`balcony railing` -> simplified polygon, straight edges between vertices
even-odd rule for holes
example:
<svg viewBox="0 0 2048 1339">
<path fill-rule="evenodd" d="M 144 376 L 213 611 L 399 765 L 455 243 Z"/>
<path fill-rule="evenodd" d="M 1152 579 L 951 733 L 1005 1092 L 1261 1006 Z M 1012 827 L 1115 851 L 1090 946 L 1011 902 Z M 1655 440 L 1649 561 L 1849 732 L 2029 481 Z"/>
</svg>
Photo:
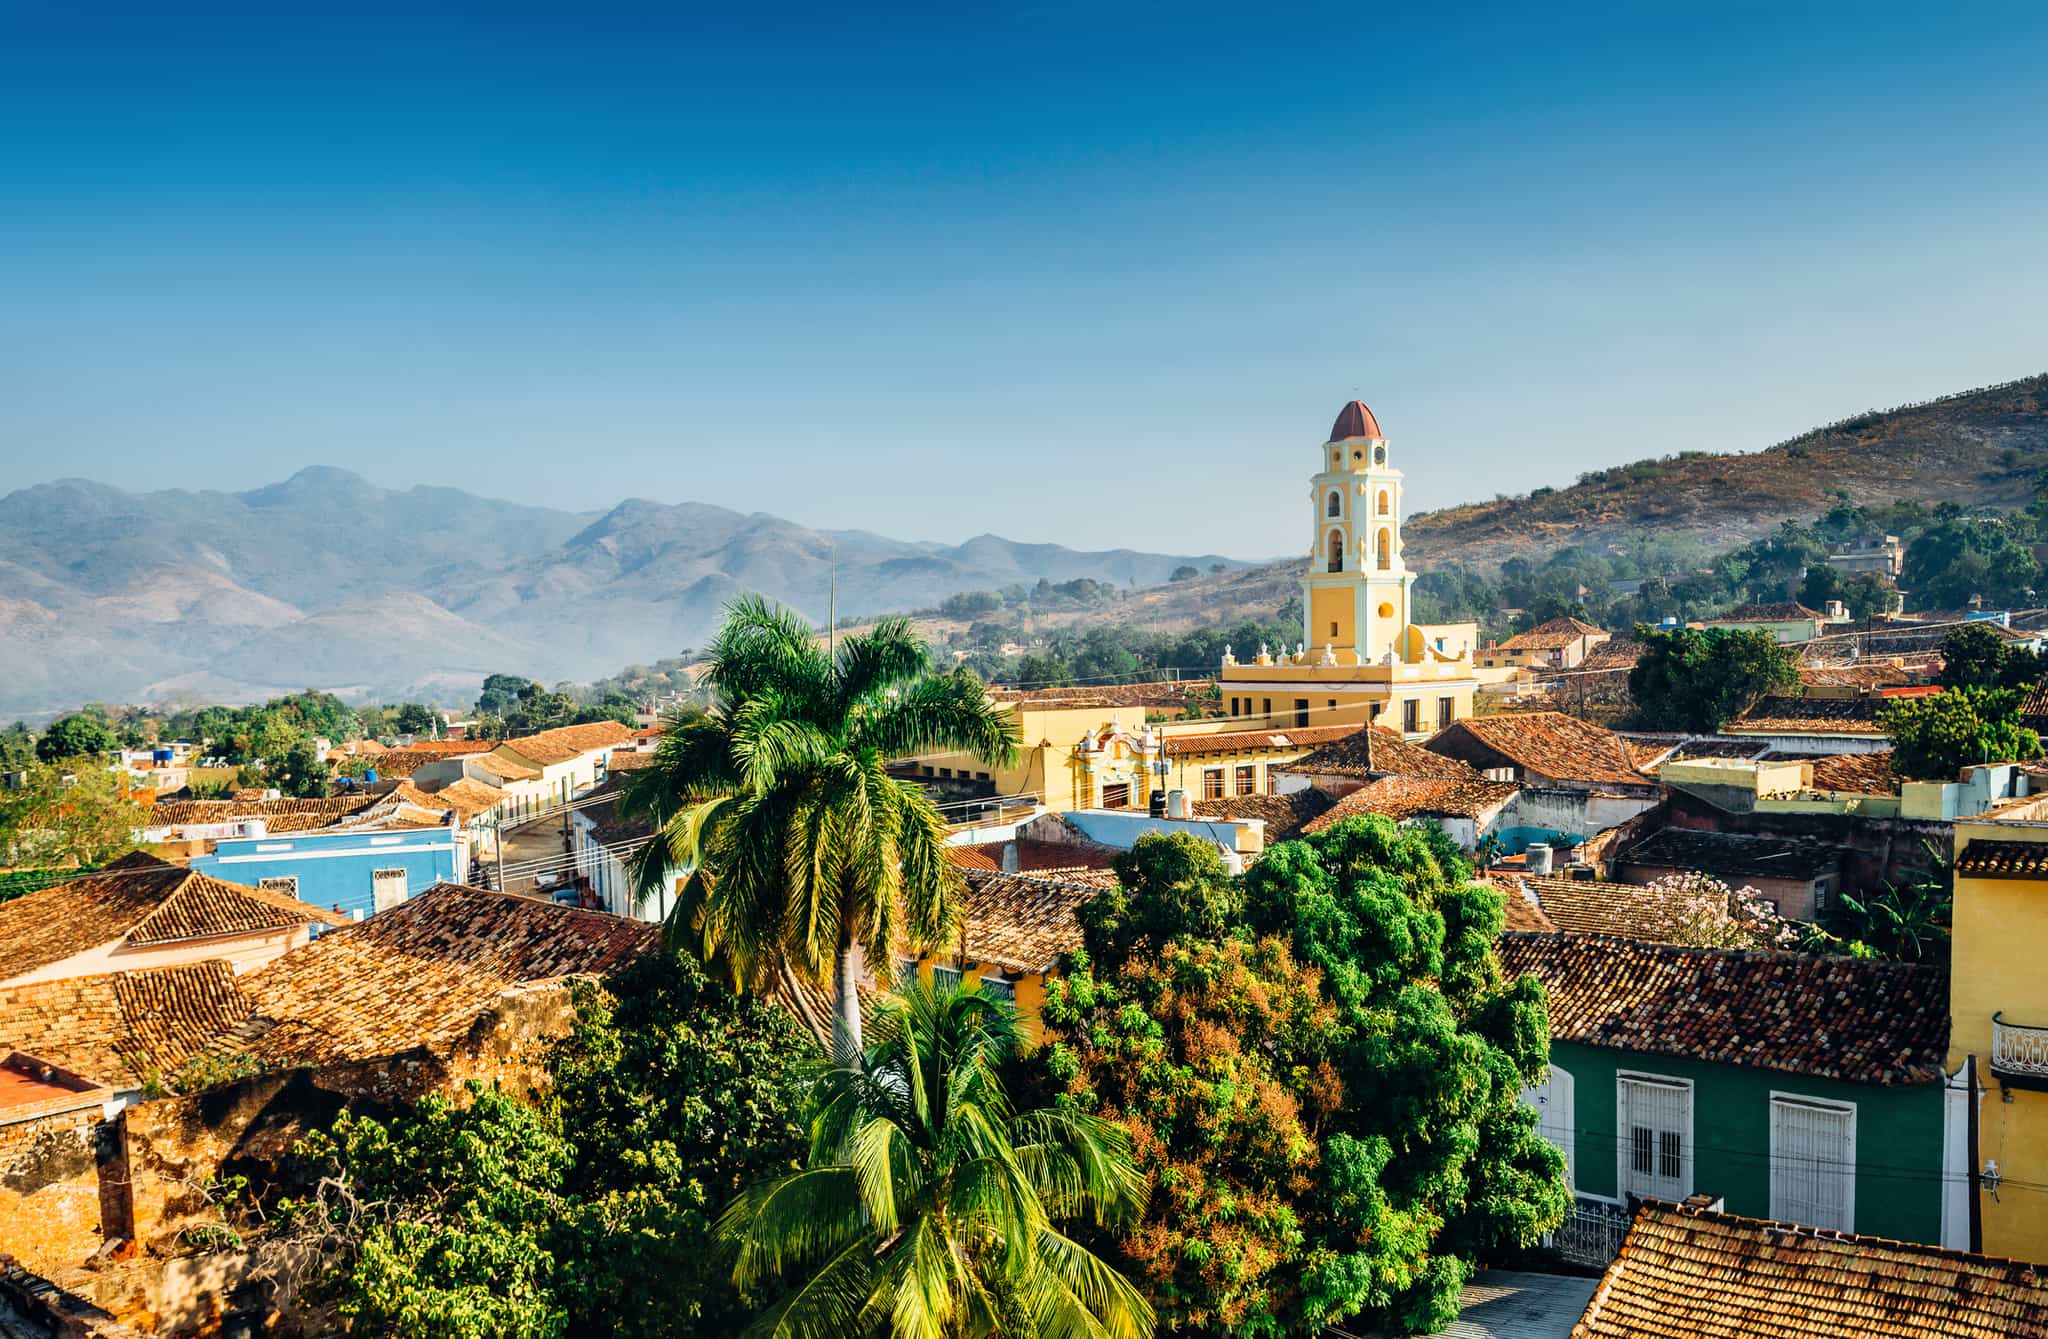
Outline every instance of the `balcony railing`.
<svg viewBox="0 0 2048 1339">
<path fill-rule="evenodd" d="M 2048 1028 L 2007 1023 L 1999 1012 L 1993 1015 L 1993 1037 L 1990 1067 L 1995 1075 L 2024 1086 L 2048 1086 Z"/>
</svg>

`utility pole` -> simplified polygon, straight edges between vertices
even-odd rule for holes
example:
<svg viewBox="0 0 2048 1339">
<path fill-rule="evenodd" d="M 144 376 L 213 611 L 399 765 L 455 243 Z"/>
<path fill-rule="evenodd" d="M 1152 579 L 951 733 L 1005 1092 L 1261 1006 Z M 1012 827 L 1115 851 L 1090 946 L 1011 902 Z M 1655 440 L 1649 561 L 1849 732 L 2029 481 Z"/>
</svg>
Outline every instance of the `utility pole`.
<svg viewBox="0 0 2048 1339">
<path fill-rule="evenodd" d="M 502 801 L 500 807 L 494 809 L 492 822 L 497 872 L 497 891 L 502 892 L 506 891 L 504 872 L 504 848 L 505 838 L 502 805 Z"/>
<path fill-rule="evenodd" d="M 836 538 L 830 541 L 828 587 L 828 659 L 836 660 Z"/>
</svg>

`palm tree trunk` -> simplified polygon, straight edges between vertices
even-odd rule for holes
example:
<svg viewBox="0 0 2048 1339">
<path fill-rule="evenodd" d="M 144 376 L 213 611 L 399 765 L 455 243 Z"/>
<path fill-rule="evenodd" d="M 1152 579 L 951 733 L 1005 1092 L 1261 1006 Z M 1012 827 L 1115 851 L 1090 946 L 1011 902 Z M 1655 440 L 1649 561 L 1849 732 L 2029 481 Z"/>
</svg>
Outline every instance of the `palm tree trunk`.
<svg viewBox="0 0 2048 1339">
<path fill-rule="evenodd" d="M 835 983 L 833 1041 L 834 1058 L 841 1064 L 858 1067 L 863 1047 L 862 1022 L 857 983 L 862 967 L 862 955 L 850 932 L 845 930 L 841 935 L 835 958 Z"/>
</svg>

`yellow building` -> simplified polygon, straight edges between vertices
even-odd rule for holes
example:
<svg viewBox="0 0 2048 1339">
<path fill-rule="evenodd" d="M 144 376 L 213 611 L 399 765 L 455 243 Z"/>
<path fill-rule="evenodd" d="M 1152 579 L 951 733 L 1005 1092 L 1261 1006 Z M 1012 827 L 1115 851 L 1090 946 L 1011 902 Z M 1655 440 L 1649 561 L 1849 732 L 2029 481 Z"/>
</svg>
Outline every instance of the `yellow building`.
<svg viewBox="0 0 2048 1339">
<path fill-rule="evenodd" d="M 1212 718 L 1187 721 L 1145 722 L 1145 707 L 1111 692 L 1077 707 L 1072 696 L 1014 695 L 1007 702 L 1019 725 L 1021 748 L 1013 765 L 1001 769 L 966 753 L 920 755 L 901 764 L 905 772 L 948 793 L 949 782 L 964 800 L 977 792 L 996 798 L 1034 796 L 1043 807 L 1058 812 L 1092 809 L 1144 809 L 1156 790 L 1185 789 L 1196 799 L 1271 793 L 1271 768 L 1299 757 L 1356 729 L 1356 724 L 1247 729 L 1244 721 Z"/>
<path fill-rule="evenodd" d="M 2043 970 L 2043 946 L 2048 944 L 2048 797 L 2014 802 L 1981 819 L 1956 822 L 1951 966 L 1949 1070 L 1956 1072 L 1974 1055 L 1980 1088 L 1977 1167 L 1985 1178 L 1978 1193 L 1984 1253 L 2029 1261 L 2048 1260 L 2048 971 Z"/>
<path fill-rule="evenodd" d="M 1268 728 L 1377 723 L 1411 737 L 1425 736 L 1472 714 L 1476 624 L 1422 625 L 1413 621 L 1411 595 L 1416 574 L 1405 567 L 1401 536 L 1403 473 L 1392 465 L 1389 444 L 1368 406 L 1354 400 L 1340 412 L 1310 483 L 1312 539 L 1302 583 L 1303 639 L 1291 653 L 1262 647 L 1248 663 L 1226 653 L 1220 685 L 1231 715 Z"/>
<path fill-rule="evenodd" d="M 1015 1006 L 1026 1041 L 1035 1043 L 1041 1034 L 1039 1016 L 1045 997 L 1045 983 L 1062 956 L 1082 946 L 1077 908 L 1103 891 L 1104 881 L 1089 882 L 968 869 L 958 940 L 917 958 L 900 949 L 894 965 L 898 981 L 914 973 L 922 983 L 945 990 L 977 977 L 981 991 Z"/>
</svg>

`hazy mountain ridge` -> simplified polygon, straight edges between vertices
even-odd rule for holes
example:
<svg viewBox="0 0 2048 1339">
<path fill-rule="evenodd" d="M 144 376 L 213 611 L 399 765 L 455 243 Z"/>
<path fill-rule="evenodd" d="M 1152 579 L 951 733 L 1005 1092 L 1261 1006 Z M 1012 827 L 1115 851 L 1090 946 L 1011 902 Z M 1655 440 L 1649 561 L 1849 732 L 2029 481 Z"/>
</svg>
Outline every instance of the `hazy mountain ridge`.
<svg viewBox="0 0 2048 1339">
<path fill-rule="evenodd" d="M 862 531 L 820 532 L 765 513 L 631 498 L 602 513 L 576 513 L 493 500 L 448 488 L 384 489 L 344 469 L 317 466 L 249 491 L 170 490 L 141 494 L 78 478 L 31 486 L 0 499 L 0 711 L 38 712 L 90 700 L 230 699 L 313 685 L 383 695 L 431 691 L 445 698 L 494 670 L 587 679 L 704 642 L 732 597 L 757 590 L 822 620 L 831 601 L 831 569 L 837 559 L 839 612 L 850 615 L 933 604 L 959 590 L 1085 577 L 1121 585 L 1162 583 L 1176 566 L 1229 561 L 1119 550 L 1091 553 L 980 536 L 959 546 L 896 540 Z"/>
</svg>

